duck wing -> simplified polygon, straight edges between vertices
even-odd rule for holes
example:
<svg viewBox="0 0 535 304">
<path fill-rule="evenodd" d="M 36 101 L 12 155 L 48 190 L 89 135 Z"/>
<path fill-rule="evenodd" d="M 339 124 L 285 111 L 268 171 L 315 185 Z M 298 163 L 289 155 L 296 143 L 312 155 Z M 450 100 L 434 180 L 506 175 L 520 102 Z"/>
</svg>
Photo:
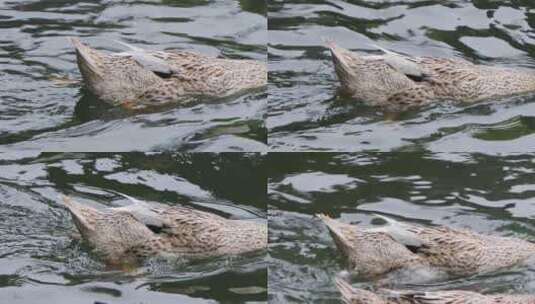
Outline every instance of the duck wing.
<svg viewBox="0 0 535 304">
<path fill-rule="evenodd" d="M 162 229 L 164 224 L 164 220 L 161 215 L 161 210 L 165 210 L 167 208 L 171 208 L 167 205 L 155 202 L 148 202 L 141 200 L 135 198 L 125 194 L 118 192 L 114 192 L 117 194 L 129 200 L 131 204 L 125 206 L 119 207 L 114 207 L 110 208 L 110 210 L 123 212 L 131 214 L 137 220 L 145 225 L 154 232 L 157 233 Z"/>
<path fill-rule="evenodd" d="M 379 49 L 384 52 L 383 58 L 384 62 L 392 68 L 397 71 L 405 75 L 411 79 L 418 82 L 426 80 L 429 76 L 429 72 L 414 59 L 410 57 L 388 50 L 376 45 L 373 46 Z"/>
<path fill-rule="evenodd" d="M 159 76 L 163 78 L 168 78 L 179 72 L 175 68 L 164 60 L 154 55 L 154 53 L 121 41 L 115 41 L 118 43 L 129 48 L 129 51 L 115 54 L 116 56 L 120 56 L 129 57 L 136 61 L 140 65 L 144 68 L 153 72 Z"/>
</svg>

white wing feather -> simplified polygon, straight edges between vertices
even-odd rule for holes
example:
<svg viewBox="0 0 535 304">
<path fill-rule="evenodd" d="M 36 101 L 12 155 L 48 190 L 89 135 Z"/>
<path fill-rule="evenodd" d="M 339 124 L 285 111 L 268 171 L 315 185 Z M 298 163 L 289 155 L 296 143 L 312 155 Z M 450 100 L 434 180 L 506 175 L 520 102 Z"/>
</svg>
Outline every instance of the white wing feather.
<svg viewBox="0 0 535 304">
<path fill-rule="evenodd" d="M 392 51 L 388 50 L 377 45 L 372 45 L 386 54 L 383 57 L 385 62 L 391 67 L 401 73 L 412 76 L 419 77 L 425 77 L 427 73 L 421 66 L 409 57 L 402 55 Z"/>
<path fill-rule="evenodd" d="M 162 74 L 167 75 L 173 74 L 173 69 L 166 61 L 155 56 L 143 49 L 129 44 L 121 41 L 115 41 L 118 43 L 130 49 L 130 51 L 119 53 L 114 54 L 120 56 L 128 56 L 132 57 L 135 61 L 146 69 Z"/>
<path fill-rule="evenodd" d="M 406 246 L 420 247 L 424 244 L 422 240 L 418 237 L 418 235 L 408 230 L 410 226 L 383 215 L 375 214 L 375 216 L 380 218 L 387 222 L 387 225 L 377 228 L 373 228 L 369 231 L 381 232 L 390 235 L 393 239 L 402 244 Z"/>
</svg>

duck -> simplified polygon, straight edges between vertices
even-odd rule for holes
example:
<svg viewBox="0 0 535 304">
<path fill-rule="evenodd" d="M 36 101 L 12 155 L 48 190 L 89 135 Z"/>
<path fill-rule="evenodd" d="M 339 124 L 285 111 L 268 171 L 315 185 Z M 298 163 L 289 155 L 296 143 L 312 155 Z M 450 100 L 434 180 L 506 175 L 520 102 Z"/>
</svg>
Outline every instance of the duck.
<svg viewBox="0 0 535 304">
<path fill-rule="evenodd" d="M 117 42 L 127 47 L 129 51 L 108 54 L 90 47 L 82 42 L 77 38 L 71 36 L 70 40 L 75 49 L 77 62 L 85 87 L 99 99 L 114 106 L 120 106 L 127 109 L 139 109 L 176 103 L 186 103 L 200 97 L 211 98 L 221 98 L 232 96 L 267 86 L 267 67 L 265 63 L 253 60 L 239 60 L 218 58 L 187 51 L 151 51 L 136 47 L 123 42 Z"/>
<path fill-rule="evenodd" d="M 535 91 L 535 72 L 528 70 L 480 65 L 458 58 L 418 57 L 401 54 L 376 46 L 382 53 L 381 55 L 362 55 L 341 47 L 332 41 L 328 41 L 327 46 L 330 51 L 337 76 L 341 84 L 341 91 L 350 96 L 372 106 L 379 106 L 391 109 L 403 109 L 422 106 L 441 101 L 452 101 L 457 103 L 470 104 L 480 101 L 528 93 Z"/>
<path fill-rule="evenodd" d="M 428 266 L 426 261 L 418 255 L 410 251 L 407 247 L 396 240 L 388 234 L 373 228 L 366 228 L 344 223 L 334 219 L 324 214 L 315 215 L 326 225 L 337 247 L 348 262 L 349 268 L 355 273 L 363 277 L 374 278 L 395 271 L 399 271 L 412 268 L 415 269 Z"/>
<path fill-rule="evenodd" d="M 333 219 L 325 220 L 324 216 L 320 217 L 334 236 L 335 241 L 345 256 L 350 258 L 355 268 L 364 269 L 371 268 L 375 265 L 362 265 L 362 263 L 376 263 L 381 272 L 386 273 L 388 269 L 387 265 L 389 259 L 399 268 L 401 263 L 419 263 L 423 267 L 430 267 L 444 272 L 453 277 L 463 277 L 494 272 L 527 264 L 535 254 L 535 243 L 518 238 L 487 235 L 465 229 L 460 229 L 441 226 L 424 226 L 401 222 L 385 216 L 376 214 L 375 216 L 384 220 L 387 224 L 377 228 L 370 228 L 364 229 L 354 225 L 345 224 Z M 398 245 L 405 247 L 406 251 L 399 249 Z M 400 258 L 399 252 L 403 252 L 403 258 Z M 359 259 L 364 254 L 371 255 Z M 374 252 L 371 248 L 377 248 Z"/>
<path fill-rule="evenodd" d="M 265 250 L 267 246 L 267 224 L 250 220 L 228 219 L 215 214 L 183 206 L 170 206 L 137 201 L 133 206 L 105 208 L 101 210 L 75 201 L 69 196 L 63 196 L 63 203 L 70 214 L 81 236 L 108 265 L 116 266 L 127 265 L 138 265 L 148 258 L 157 256 L 168 257 L 175 257 L 194 260 L 222 256 L 233 256 Z"/>
<path fill-rule="evenodd" d="M 455 304 L 535 304 L 535 296 L 531 295 L 512 295 L 504 294 L 486 295 L 475 292 L 462 290 L 440 291 L 403 291 L 381 290 L 377 293 L 362 289 L 354 288 L 351 284 L 340 278 L 336 278 L 336 285 L 341 295 L 342 301 L 346 304 Z"/>
</svg>

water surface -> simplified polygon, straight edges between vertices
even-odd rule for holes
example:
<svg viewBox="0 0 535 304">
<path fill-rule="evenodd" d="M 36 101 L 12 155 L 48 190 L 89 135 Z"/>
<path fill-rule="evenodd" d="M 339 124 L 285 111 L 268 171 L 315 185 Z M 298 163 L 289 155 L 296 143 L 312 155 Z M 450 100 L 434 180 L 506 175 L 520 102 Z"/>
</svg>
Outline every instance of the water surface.
<svg viewBox="0 0 535 304">
<path fill-rule="evenodd" d="M 268 46 L 270 75 L 268 128 L 270 148 L 275 151 L 392 151 L 423 150 L 437 152 L 445 151 L 498 153 L 530 151 L 535 144 L 534 128 L 535 124 L 533 96 L 489 101 L 469 106 L 442 104 L 400 114 L 385 113 L 377 108 L 368 107 L 340 94 L 330 55 L 324 45 L 326 39 L 333 40 L 343 47 L 359 52 L 376 54 L 373 44 L 411 55 L 461 58 L 480 64 L 534 69 L 535 65 L 534 31 L 535 17 L 535 4 L 530 1 L 390 1 L 343 1 L 339 0 L 321 1 L 273 1 L 268 1 L 269 19 L 269 42 Z"/>
<path fill-rule="evenodd" d="M 2 303 L 45 303 L 85 304 L 100 301 L 104 303 L 267 303 L 267 269 L 264 252 L 237 257 L 224 257 L 194 262 L 183 260 L 175 261 L 149 260 L 140 268 L 125 272 L 107 267 L 85 243 L 76 238 L 76 231 L 70 215 L 61 203 L 60 195 L 71 195 L 78 201 L 98 207 L 121 206 L 130 203 L 120 193 L 140 199 L 172 205 L 180 204 L 215 213 L 230 218 L 266 221 L 265 192 L 265 174 L 262 157 L 257 154 L 146 154 L 137 153 L 117 154 L 45 154 L 3 154 L 0 163 L 0 298 Z"/>
<path fill-rule="evenodd" d="M 268 189 L 269 231 L 269 303 L 340 303 L 340 297 L 334 283 L 335 276 L 346 269 L 345 264 L 325 226 L 314 215 L 318 213 L 325 213 L 344 222 L 368 226 L 381 225 L 382 221 L 375 219 L 374 213 L 386 215 L 402 221 L 427 225 L 443 225 L 459 228 L 468 228 L 482 233 L 535 240 L 535 184 L 535 154 L 501 157 L 487 156 L 480 154 L 415 153 L 343 154 L 324 153 L 294 154 L 282 153 L 270 154 L 268 164 L 270 168 Z M 535 293 L 535 272 L 532 265 L 498 273 L 459 279 L 449 279 L 423 284 L 412 275 L 399 278 L 399 283 L 390 287 L 423 290 L 463 289 L 486 293 Z M 356 276 L 353 280 L 355 286 L 367 288 L 373 286 L 373 282 Z"/>
<path fill-rule="evenodd" d="M 266 108 L 266 93 L 261 91 L 226 100 L 211 100 L 195 104 L 179 106 L 153 113 L 130 115 L 112 108 L 80 88 L 80 84 L 66 84 L 64 80 L 80 79 L 73 48 L 65 37 L 74 36 L 103 51 L 124 51 L 123 47 L 113 41 L 120 40 L 141 47 L 154 50 L 180 49 L 228 58 L 266 60 L 266 29 L 265 4 L 261 1 L 235 0 L 215 1 L 198 0 L 184 1 L 117 1 L 113 0 L 93 1 L 72 1 L 31 0 L 27 1 L 0 1 L 0 105 L 0 144 L 6 145 L 1 149 L 53 151 L 153 151 L 157 150 L 188 151 L 265 151 L 266 133 L 263 116 Z"/>
</svg>

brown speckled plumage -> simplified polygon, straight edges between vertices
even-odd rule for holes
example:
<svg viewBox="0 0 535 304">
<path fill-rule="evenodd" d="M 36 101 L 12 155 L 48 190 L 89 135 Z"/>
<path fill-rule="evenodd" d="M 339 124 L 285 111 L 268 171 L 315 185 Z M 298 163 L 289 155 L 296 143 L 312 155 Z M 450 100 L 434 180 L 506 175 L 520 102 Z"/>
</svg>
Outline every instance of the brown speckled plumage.
<svg viewBox="0 0 535 304">
<path fill-rule="evenodd" d="M 75 223 L 83 238 L 102 255 L 104 259 L 113 264 L 126 261 L 137 262 L 145 258 L 158 255 L 191 258 L 203 258 L 226 255 L 235 255 L 243 253 L 262 250 L 267 247 L 267 224 L 246 220 L 230 220 L 217 215 L 185 207 L 165 207 L 160 206 L 143 208 L 130 212 L 128 208 L 108 208 L 103 211 L 74 202 L 69 198 L 65 198 L 64 203 L 70 212 Z M 151 225 L 144 223 L 144 218 L 139 216 L 139 210 L 150 214 Z"/>
<path fill-rule="evenodd" d="M 412 304 L 535 304 L 535 296 L 529 295 L 485 295 L 474 292 L 466 291 L 436 291 L 432 292 L 400 292 L 401 298 Z"/>
<path fill-rule="evenodd" d="M 495 97 L 500 97 L 535 91 L 535 73 L 527 70 L 485 66 L 474 64 L 464 60 L 426 57 L 410 57 L 410 61 L 416 63 L 422 71 L 426 72 L 427 76 L 423 79 L 416 80 L 403 73 L 385 62 L 385 55 L 360 55 L 329 42 L 328 46 L 331 52 L 336 72 L 341 83 L 342 89 L 355 98 L 372 105 L 376 105 L 394 108 L 402 108 L 427 104 L 435 101 L 448 100 L 471 103 Z"/>
<path fill-rule="evenodd" d="M 466 291 L 435 291 L 429 292 L 421 291 L 403 291 L 381 290 L 377 293 L 352 287 L 349 283 L 337 277 L 336 284 L 341 294 L 342 301 L 346 304 L 535 304 L 535 296 L 529 295 L 485 295 L 474 292 Z"/>
<path fill-rule="evenodd" d="M 336 278 L 336 284 L 338 289 L 341 295 L 342 301 L 346 304 L 391 304 L 400 303 L 393 300 L 389 300 L 385 297 L 370 291 L 362 289 L 358 289 L 353 287 L 347 282 L 340 278 Z"/>
<path fill-rule="evenodd" d="M 185 51 L 145 51 L 148 55 L 165 63 L 174 73 L 165 77 L 160 76 L 148 67 L 142 65 L 127 53 L 115 54 L 107 54 L 89 47 L 75 38 L 70 38 L 76 50 L 78 65 L 87 88 L 101 99 L 113 105 L 124 105 L 130 107 L 145 107 L 187 101 L 196 96 L 212 97 L 216 98 L 230 96 L 251 89 L 263 87 L 267 84 L 267 69 L 266 64 L 251 60 L 241 60 L 223 59 L 207 56 Z"/>
</svg>

